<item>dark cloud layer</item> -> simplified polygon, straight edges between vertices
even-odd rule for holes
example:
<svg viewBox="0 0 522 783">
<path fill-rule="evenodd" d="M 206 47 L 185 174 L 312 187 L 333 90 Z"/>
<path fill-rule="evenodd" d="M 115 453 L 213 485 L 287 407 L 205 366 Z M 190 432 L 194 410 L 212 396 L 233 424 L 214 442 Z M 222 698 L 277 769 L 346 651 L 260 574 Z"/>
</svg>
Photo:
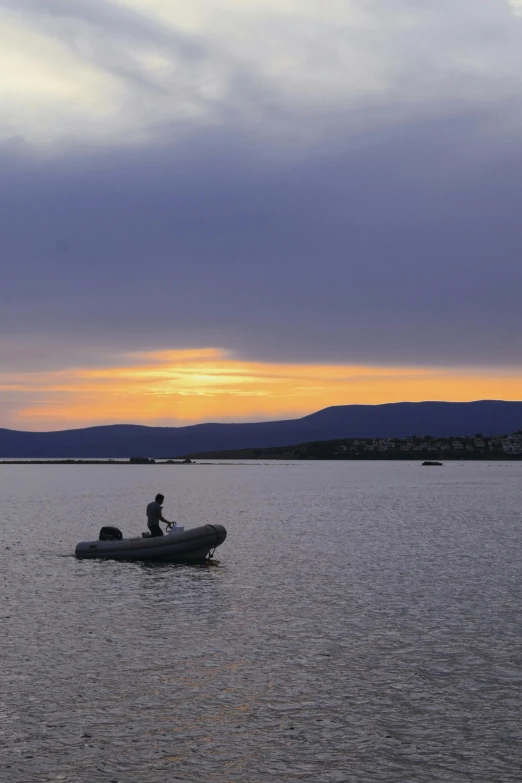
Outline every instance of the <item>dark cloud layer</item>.
<svg viewBox="0 0 522 783">
<path fill-rule="evenodd" d="M 463 102 L 440 97 L 432 104 L 363 106 L 337 108 L 328 133 L 299 145 L 299 113 L 287 107 L 286 127 L 295 128 L 296 145 L 290 135 L 274 141 L 265 126 L 257 132 L 232 113 L 218 124 L 203 124 L 182 135 L 163 124 L 156 140 L 138 147 L 122 144 L 120 149 L 69 144 L 60 155 L 36 156 L 23 141 L 11 140 L 0 149 L 0 220 L 2 283 L 0 290 L 0 330 L 26 349 L 32 334 L 46 339 L 55 364 L 95 345 L 114 351 L 210 345 L 233 349 L 244 357 L 289 361 L 442 365 L 518 365 L 522 351 L 522 270 L 521 187 L 520 106 L 511 99 Z M 200 57 L 202 44 L 178 39 L 184 57 Z M 105 19 L 105 25 L 126 25 L 131 35 L 138 16 Z M 273 124 L 281 129 L 284 108 L 280 107 Z M 24 9 L 36 11 L 39 4 L 24 0 Z M 109 5 L 91 3 L 90 15 Z M 46 3 L 53 12 L 64 3 Z"/>
<path fill-rule="evenodd" d="M 522 162 L 517 144 L 481 142 L 482 115 L 420 119 L 342 149 L 325 150 L 287 165 L 279 159 L 261 163 L 258 148 L 232 136 L 192 139 L 174 149 L 83 157 L 42 163 L 4 161 L 1 191 L 2 254 L 5 259 L 0 320 L 2 330 L 60 332 L 84 342 L 102 337 L 117 347 L 144 347 L 212 343 L 271 359 L 437 363 L 510 363 L 519 361 L 522 318 L 519 302 L 522 242 L 519 213 Z"/>
</svg>

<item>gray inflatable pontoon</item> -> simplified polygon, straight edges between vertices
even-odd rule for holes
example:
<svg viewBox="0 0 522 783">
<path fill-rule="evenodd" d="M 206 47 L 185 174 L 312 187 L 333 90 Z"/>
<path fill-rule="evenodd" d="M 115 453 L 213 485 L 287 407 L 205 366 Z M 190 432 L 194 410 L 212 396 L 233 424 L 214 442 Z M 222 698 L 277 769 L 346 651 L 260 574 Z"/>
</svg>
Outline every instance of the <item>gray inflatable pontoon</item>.
<svg viewBox="0 0 522 783">
<path fill-rule="evenodd" d="M 207 524 L 181 533 L 169 534 L 159 537 L 146 537 L 115 540 L 102 540 L 82 542 L 76 546 L 75 554 L 77 558 L 88 559 L 94 559 L 137 560 L 141 561 L 183 563 L 198 562 L 204 561 L 214 549 L 225 541 L 228 531 L 220 524 L 213 525 Z"/>
</svg>

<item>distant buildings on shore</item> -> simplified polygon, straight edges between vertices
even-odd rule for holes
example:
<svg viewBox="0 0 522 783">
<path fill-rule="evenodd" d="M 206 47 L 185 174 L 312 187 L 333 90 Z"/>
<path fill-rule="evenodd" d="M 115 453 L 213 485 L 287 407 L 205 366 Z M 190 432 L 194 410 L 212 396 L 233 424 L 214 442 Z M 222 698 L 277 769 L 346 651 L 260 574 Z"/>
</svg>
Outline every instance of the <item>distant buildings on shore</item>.
<svg viewBox="0 0 522 783">
<path fill-rule="evenodd" d="M 522 455 L 522 430 L 509 435 L 495 436 L 485 436 L 479 434 L 460 437 L 440 438 L 433 438 L 429 436 L 420 437 L 414 436 L 402 439 L 394 438 L 366 439 L 344 439 L 337 442 L 334 453 L 339 457 L 360 454 L 366 454 L 407 455 L 426 454 L 452 456 L 457 456 L 497 454 Z"/>
<path fill-rule="evenodd" d="M 343 459 L 428 459 L 433 458 L 449 460 L 462 459 L 522 459 L 522 430 L 508 435 L 485 436 L 480 434 L 444 438 L 427 436 L 413 436 L 405 438 L 347 438 L 300 443 L 288 446 L 217 451 L 189 454 L 193 458 L 242 459 L 338 460 Z"/>
</svg>

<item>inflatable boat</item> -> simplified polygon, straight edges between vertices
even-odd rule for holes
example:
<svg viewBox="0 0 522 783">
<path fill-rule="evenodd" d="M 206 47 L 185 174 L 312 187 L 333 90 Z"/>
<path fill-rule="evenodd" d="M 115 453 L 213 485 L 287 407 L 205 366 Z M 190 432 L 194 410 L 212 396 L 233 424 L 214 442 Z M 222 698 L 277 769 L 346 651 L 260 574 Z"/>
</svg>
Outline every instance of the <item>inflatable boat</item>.
<svg viewBox="0 0 522 783">
<path fill-rule="evenodd" d="M 76 546 L 75 554 L 77 558 L 86 559 L 100 559 L 129 560 L 155 562 L 187 563 L 202 562 L 219 546 L 226 540 L 227 532 L 224 526 L 208 524 L 181 532 L 172 532 L 160 537 L 153 537 L 146 535 L 139 538 L 116 538 L 105 541 L 100 533 L 100 540 L 81 542 Z M 109 529 L 103 527 L 102 532 Z"/>
</svg>

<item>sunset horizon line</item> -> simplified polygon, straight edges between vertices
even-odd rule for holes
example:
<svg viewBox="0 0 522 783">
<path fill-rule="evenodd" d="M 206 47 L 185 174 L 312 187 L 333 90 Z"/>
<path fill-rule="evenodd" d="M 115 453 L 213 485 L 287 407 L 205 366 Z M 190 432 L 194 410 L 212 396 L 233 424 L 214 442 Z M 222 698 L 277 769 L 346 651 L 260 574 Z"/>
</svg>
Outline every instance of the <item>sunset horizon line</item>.
<svg viewBox="0 0 522 783">
<path fill-rule="evenodd" d="M 265 418 L 261 416 L 257 418 L 222 420 L 211 419 L 194 422 L 174 424 L 159 424 L 151 423 L 145 424 L 131 421 L 94 424 L 45 430 L 37 429 L 31 430 L 21 429 L 14 427 L 0 427 L 0 432 L 5 431 L 32 434 L 53 434 L 63 432 L 72 432 L 90 429 L 99 429 L 133 427 L 144 429 L 187 429 L 193 427 L 220 425 L 263 424 L 268 424 L 272 422 L 289 421 L 298 421 L 333 408 L 355 407 L 376 408 L 389 406 L 434 404 L 465 405 L 484 403 L 501 403 L 522 402 L 522 399 L 480 398 L 465 400 L 437 399 L 406 400 L 372 403 L 339 403 L 320 407 L 302 415 L 288 416 L 283 415 L 279 418 Z"/>
</svg>

